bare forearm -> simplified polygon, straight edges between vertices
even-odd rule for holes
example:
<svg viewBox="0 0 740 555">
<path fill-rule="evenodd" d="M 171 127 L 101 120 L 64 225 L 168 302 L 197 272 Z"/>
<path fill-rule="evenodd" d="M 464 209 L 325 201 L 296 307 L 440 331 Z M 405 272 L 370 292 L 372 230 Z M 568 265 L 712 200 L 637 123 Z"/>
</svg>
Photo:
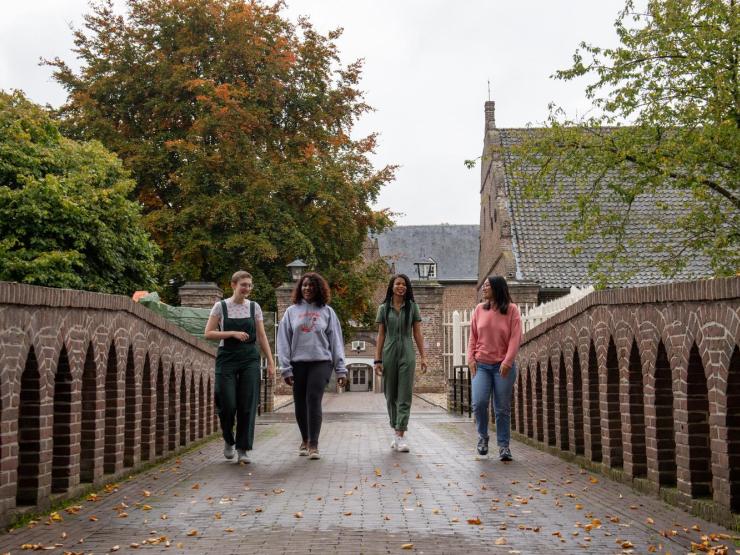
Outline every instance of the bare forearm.
<svg viewBox="0 0 740 555">
<path fill-rule="evenodd" d="M 221 331 L 213 330 L 211 331 L 206 331 L 204 335 L 205 339 L 210 340 L 219 340 L 228 339 L 234 337 L 234 332 L 228 331 Z"/>
</svg>

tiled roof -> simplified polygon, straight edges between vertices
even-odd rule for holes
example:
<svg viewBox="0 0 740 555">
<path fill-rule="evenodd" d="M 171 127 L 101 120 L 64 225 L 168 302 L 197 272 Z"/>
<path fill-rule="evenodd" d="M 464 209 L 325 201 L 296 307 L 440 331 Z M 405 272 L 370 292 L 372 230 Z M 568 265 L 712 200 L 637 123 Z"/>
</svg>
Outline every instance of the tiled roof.
<svg viewBox="0 0 740 555">
<path fill-rule="evenodd" d="M 573 212 L 563 212 L 560 205 L 575 206 L 580 185 L 572 178 L 561 178 L 562 189 L 554 194 L 548 205 L 536 200 L 524 198 L 520 186 L 513 178 L 511 169 L 515 162 L 512 147 L 521 142 L 527 134 L 536 133 L 538 129 L 496 129 L 500 137 L 505 168 L 505 184 L 512 224 L 514 256 L 517 263 L 518 278 L 538 283 L 543 287 L 557 288 L 588 285 L 594 281 L 588 275 L 588 264 L 595 259 L 597 254 L 608 250 L 607 239 L 597 236 L 589 238 L 582 246 L 582 251 L 576 255 L 570 254 L 574 245 L 565 240 L 566 226 L 572 220 Z M 685 213 L 679 191 L 671 190 L 659 196 L 642 195 L 633 203 L 630 216 L 631 225 L 628 232 L 630 238 L 638 238 L 656 230 L 655 222 L 659 214 L 656 202 L 661 201 L 668 209 L 660 211 L 660 218 L 676 218 Z M 712 274 L 707 256 L 696 254 L 690 258 L 687 265 L 675 278 L 665 278 L 656 267 L 641 269 L 625 282 L 614 283 L 621 286 L 639 286 L 708 276 Z M 638 243 L 630 254 L 638 259 L 657 256 Z M 617 209 L 621 204 L 615 199 L 611 200 L 605 197 L 601 204 L 606 209 Z M 665 244 L 676 244 L 677 236 L 664 233 L 657 238 Z M 533 173 L 539 168 L 532 166 L 525 171 Z"/>
<path fill-rule="evenodd" d="M 455 225 L 441 224 L 439 225 L 404 226 L 393 227 L 377 236 L 380 254 L 387 262 L 395 264 L 396 273 L 405 273 L 413 280 L 417 274 L 414 262 L 430 256 L 437 262 L 437 280 L 442 282 L 460 280 L 477 280 L 479 243 L 479 225 Z"/>
</svg>

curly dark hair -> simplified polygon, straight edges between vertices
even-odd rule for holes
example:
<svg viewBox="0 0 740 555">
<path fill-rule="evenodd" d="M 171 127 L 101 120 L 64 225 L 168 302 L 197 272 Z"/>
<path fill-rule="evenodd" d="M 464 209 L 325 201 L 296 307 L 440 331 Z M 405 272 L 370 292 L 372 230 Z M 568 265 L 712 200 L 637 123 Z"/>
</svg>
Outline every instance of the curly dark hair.
<svg viewBox="0 0 740 555">
<path fill-rule="evenodd" d="M 292 293 L 291 299 L 293 304 L 297 304 L 304 300 L 302 290 L 302 286 L 305 280 L 309 280 L 314 286 L 316 293 L 313 303 L 321 307 L 330 303 L 331 299 L 331 295 L 328 283 L 321 275 L 315 272 L 308 272 L 299 279 Z"/>
</svg>

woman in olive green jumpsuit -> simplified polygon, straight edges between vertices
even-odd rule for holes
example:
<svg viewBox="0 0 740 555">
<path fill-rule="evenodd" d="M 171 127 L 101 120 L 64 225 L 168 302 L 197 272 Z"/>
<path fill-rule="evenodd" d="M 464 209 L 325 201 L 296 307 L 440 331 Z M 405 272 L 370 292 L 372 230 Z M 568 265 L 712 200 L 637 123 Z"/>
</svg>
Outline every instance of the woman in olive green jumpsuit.
<svg viewBox="0 0 740 555">
<path fill-rule="evenodd" d="M 379 306 L 376 321 L 379 325 L 374 365 L 376 374 L 383 376 L 384 390 L 391 427 L 396 431 L 390 448 L 402 452 L 409 452 L 409 447 L 405 435 L 410 415 L 416 360 L 413 343 L 415 341 L 420 354 L 422 371 L 426 371 L 427 367 L 421 330 L 421 318 L 419 308 L 414 299 L 411 283 L 408 277 L 402 273 L 392 276 L 389 282 L 384 303 Z"/>
<path fill-rule="evenodd" d="M 214 305 L 205 330 L 205 338 L 220 341 L 216 359 L 215 379 L 215 397 L 225 445 L 224 454 L 227 459 L 233 459 L 236 446 L 238 463 L 250 463 L 248 451 L 252 450 L 260 382 L 260 356 L 258 344 L 267 360 L 269 378 L 274 377 L 274 363 L 264 327 L 261 309 L 256 302 L 246 300 L 252 288 L 252 277 L 248 272 L 240 271 L 233 275 L 231 282 L 234 292 L 233 296 Z M 233 429 L 236 423 L 236 437 Z"/>
</svg>

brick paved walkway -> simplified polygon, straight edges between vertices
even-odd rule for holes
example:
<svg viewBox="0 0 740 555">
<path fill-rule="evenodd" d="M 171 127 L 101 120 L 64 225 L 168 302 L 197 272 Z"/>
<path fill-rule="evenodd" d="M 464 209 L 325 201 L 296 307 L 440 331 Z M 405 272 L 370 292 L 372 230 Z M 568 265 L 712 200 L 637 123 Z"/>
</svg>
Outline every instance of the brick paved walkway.
<svg viewBox="0 0 740 555">
<path fill-rule="evenodd" d="M 56 548 L 51 553 L 108 553 L 117 545 L 119 552 L 242 554 L 252 553 L 405 553 L 404 544 L 414 553 L 551 553 L 555 552 L 612 553 L 632 552 L 686 553 L 703 535 L 731 533 L 604 478 L 581 472 L 578 467 L 522 444 L 513 444 L 514 462 L 506 464 L 493 460 L 477 460 L 473 451 L 475 437 L 472 424 L 415 398 L 410 432 L 411 454 L 391 453 L 382 395 L 349 393 L 326 396 L 320 462 L 297 456 L 299 436 L 292 418 L 292 405 L 259 421 L 253 464 L 241 466 L 222 459 L 220 440 L 117 486 L 116 490 L 59 513 L 59 521 L 46 517 L 37 524 L 0 537 L 0 553 L 21 553 L 23 543 Z M 726 544 L 735 552 L 731 539 L 713 541 L 711 545 Z"/>
</svg>

